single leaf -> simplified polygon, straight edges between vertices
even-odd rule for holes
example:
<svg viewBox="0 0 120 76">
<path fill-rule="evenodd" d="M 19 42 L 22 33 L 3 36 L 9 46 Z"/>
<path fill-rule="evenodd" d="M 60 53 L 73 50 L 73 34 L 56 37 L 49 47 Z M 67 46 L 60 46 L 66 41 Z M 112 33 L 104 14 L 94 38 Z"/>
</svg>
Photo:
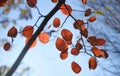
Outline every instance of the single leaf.
<svg viewBox="0 0 120 76">
<path fill-rule="evenodd" d="M 60 19 L 56 17 L 53 21 L 53 26 L 56 28 L 60 26 Z"/>
<path fill-rule="evenodd" d="M 83 25 L 84 25 L 84 24 L 83 20 L 79 20 L 81 19 L 77 20 L 73 23 L 74 28 L 76 29 L 80 29 L 80 26 Z"/>
<path fill-rule="evenodd" d="M 6 4 L 7 0 L 0 0 L 0 7 L 2 7 Z"/>
<path fill-rule="evenodd" d="M 85 11 L 84 16 L 89 16 L 91 13 L 91 9 L 89 8 Z"/>
<path fill-rule="evenodd" d="M 68 49 L 68 45 L 67 44 L 62 38 L 58 37 L 56 40 L 56 47 L 59 51 L 64 52 L 66 52 Z"/>
<path fill-rule="evenodd" d="M 93 70 L 96 69 L 97 65 L 97 62 L 95 58 L 92 57 L 90 58 L 88 64 L 89 62 L 89 67 L 90 71 L 92 68 Z"/>
<path fill-rule="evenodd" d="M 79 54 L 79 50 L 76 48 L 72 48 L 71 50 L 71 54 L 74 55 L 78 55 Z"/>
<path fill-rule="evenodd" d="M 41 32 L 38 37 L 40 42 L 44 43 L 48 43 L 50 39 L 50 38 L 49 34 L 45 32 Z"/>
<path fill-rule="evenodd" d="M 17 31 L 16 27 L 12 26 L 14 27 L 10 28 L 7 34 L 8 38 L 9 37 L 15 38 L 16 37 L 18 32 Z"/>
<path fill-rule="evenodd" d="M 82 29 L 80 33 L 86 38 L 88 37 L 88 30 L 85 28 L 83 31 Z"/>
<path fill-rule="evenodd" d="M 36 6 L 37 2 L 37 0 L 26 0 L 26 1 L 28 5 L 28 6 L 32 8 Z"/>
<path fill-rule="evenodd" d="M 102 52 L 99 48 L 95 47 L 92 47 L 91 50 L 96 57 L 102 57 Z"/>
<path fill-rule="evenodd" d="M 3 47 L 4 50 L 7 51 L 11 48 L 11 44 L 8 42 L 6 42 Z"/>
<path fill-rule="evenodd" d="M 63 61 L 64 60 L 68 57 L 68 52 L 66 51 L 67 52 L 62 52 L 60 53 L 60 57 Z"/>
<path fill-rule="evenodd" d="M 87 4 L 87 0 L 81 0 L 84 5 Z"/>
<path fill-rule="evenodd" d="M 107 59 L 109 55 L 108 54 L 105 50 L 101 49 L 100 49 L 102 52 L 102 57 L 106 59 L 106 57 Z"/>
<path fill-rule="evenodd" d="M 62 4 L 60 8 L 60 9 L 63 14 L 69 16 L 67 15 L 72 14 L 72 9 L 70 5 L 66 4 Z"/>
<path fill-rule="evenodd" d="M 73 72 L 77 74 L 80 73 L 81 69 L 80 65 L 73 61 L 71 64 L 71 69 L 72 67 Z"/>
<path fill-rule="evenodd" d="M 95 45 L 98 46 L 104 45 L 106 42 L 107 41 L 102 38 L 99 38 L 95 40 Z"/>
<path fill-rule="evenodd" d="M 50 0 L 54 3 L 56 3 L 60 0 Z"/>
<path fill-rule="evenodd" d="M 34 29 L 33 26 L 29 25 L 27 26 L 26 26 L 23 28 L 22 35 L 26 37 L 27 38 L 32 36 L 33 34 Z"/>
<path fill-rule="evenodd" d="M 71 31 L 67 29 L 63 29 L 61 32 L 61 34 L 63 38 L 66 42 L 69 42 L 71 43 L 73 35 Z M 70 43 L 68 43 L 68 44 L 69 44 Z"/>
<path fill-rule="evenodd" d="M 92 44 L 94 41 L 95 43 L 96 37 L 97 36 L 89 36 L 87 40 L 88 42 Z"/>
<path fill-rule="evenodd" d="M 79 50 L 81 50 L 83 47 L 81 43 L 76 43 L 75 47 Z"/>
<path fill-rule="evenodd" d="M 90 22 L 94 22 L 96 20 L 96 16 L 93 16 L 89 18 L 88 21 Z"/>
</svg>

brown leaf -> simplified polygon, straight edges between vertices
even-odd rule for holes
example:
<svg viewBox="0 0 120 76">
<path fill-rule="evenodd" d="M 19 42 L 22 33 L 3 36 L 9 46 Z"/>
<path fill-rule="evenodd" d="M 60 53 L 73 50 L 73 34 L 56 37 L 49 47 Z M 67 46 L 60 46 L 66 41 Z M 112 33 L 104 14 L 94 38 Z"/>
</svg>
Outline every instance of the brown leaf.
<svg viewBox="0 0 120 76">
<path fill-rule="evenodd" d="M 85 27 L 85 30 L 83 30 L 80 32 L 86 39 L 88 36 L 88 31 Z"/>
<path fill-rule="evenodd" d="M 96 16 L 93 16 L 89 18 L 88 21 L 90 22 L 94 22 L 96 20 Z"/>
<path fill-rule="evenodd" d="M 6 42 L 3 47 L 4 50 L 7 51 L 11 48 L 11 44 L 8 42 Z"/>
<path fill-rule="evenodd" d="M 68 55 L 68 52 L 67 51 L 65 52 L 61 52 L 60 54 L 60 58 L 63 60 L 67 59 Z"/>
<path fill-rule="evenodd" d="M 80 29 L 81 25 L 85 25 L 84 24 L 83 20 L 79 20 L 81 19 L 77 20 L 73 23 L 74 28 L 76 29 Z"/>
<path fill-rule="evenodd" d="M 60 8 L 60 9 L 63 14 L 69 16 L 67 15 L 72 14 L 72 9 L 70 5 L 66 4 L 62 4 Z M 65 7 L 65 5 L 66 5 L 66 6 Z M 67 8 L 67 9 L 66 10 L 66 8 Z"/>
<path fill-rule="evenodd" d="M 87 4 L 87 0 L 81 0 L 84 5 Z"/>
<path fill-rule="evenodd" d="M 17 33 L 17 29 L 13 26 L 14 27 L 10 28 L 7 34 L 8 38 L 9 37 L 15 38 L 16 37 L 18 32 Z"/>
<path fill-rule="evenodd" d="M 60 26 L 60 19 L 56 17 L 53 21 L 53 26 L 56 28 Z"/>
<path fill-rule="evenodd" d="M 37 2 L 37 0 L 26 0 L 26 1 L 28 5 L 28 6 L 32 8 L 36 6 Z"/>
<path fill-rule="evenodd" d="M 106 59 L 107 58 L 109 57 L 108 53 L 104 50 L 103 49 L 99 49 L 102 51 L 102 57 Z"/>
<path fill-rule="evenodd" d="M 96 57 L 102 57 L 102 53 L 100 49 L 96 47 L 92 47 L 91 50 Z"/>
<path fill-rule="evenodd" d="M 97 66 L 97 62 L 96 59 L 91 57 L 89 60 L 89 69 L 91 69 L 95 70 Z"/>
<path fill-rule="evenodd" d="M 71 54 L 74 55 L 78 55 L 79 54 L 79 50 L 76 48 L 72 48 L 71 50 Z"/>
<path fill-rule="evenodd" d="M 91 13 L 91 9 L 89 8 L 85 11 L 84 16 L 89 16 Z"/>
<path fill-rule="evenodd" d="M 80 65 L 73 61 L 71 64 L 71 67 L 74 73 L 78 74 L 81 70 L 81 69 Z"/>
<path fill-rule="evenodd" d="M 7 0 L 0 0 L 0 7 L 2 7 L 6 4 Z"/>
<path fill-rule="evenodd" d="M 81 43 L 76 43 L 75 47 L 79 50 L 81 50 L 83 47 Z"/>
</svg>

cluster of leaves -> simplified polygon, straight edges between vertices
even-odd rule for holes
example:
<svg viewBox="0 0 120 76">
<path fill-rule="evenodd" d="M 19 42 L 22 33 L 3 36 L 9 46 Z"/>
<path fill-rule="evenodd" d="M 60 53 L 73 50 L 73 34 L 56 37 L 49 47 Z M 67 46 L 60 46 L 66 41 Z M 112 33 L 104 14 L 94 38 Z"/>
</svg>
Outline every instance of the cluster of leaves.
<svg viewBox="0 0 120 76">
<path fill-rule="evenodd" d="M 89 32 L 87 28 L 87 24 L 94 22 L 96 20 L 96 16 L 91 16 L 91 12 L 92 13 L 90 8 L 86 9 L 83 13 L 84 13 L 84 17 L 87 17 L 87 22 L 83 21 L 85 20 L 79 19 L 75 19 L 72 15 L 72 11 L 74 11 L 70 5 L 68 4 L 63 3 L 60 7 L 59 9 L 60 9 L 63 14 L 67 16 L 67 18 L 70 17 L 74 20 L 74 23 L 72 24 L 74 28 L 74 30 L 79 30 L 80 33 L 78 34 L 81 36 L 77 41 L 74 47 L 71 48 L 70 53 L 70 54 L 74 56 L 78 56 L 81 52 L 81 50 L 85 50 L 83 51 L 82 52 L 90 56 L 88 63 L 89 65 L 89 69 L 94 69 L 92 70 L 96 69 L 97 65 L 97 58 L 107 58 L 108 56 L 107 52 L 103 49 L 102 49 L 97 46 L 101 46 L 105 44 L 106 42 L 107 41 L 102 38 L 98 38 L 95 36 L 89 36 Z M 67 59 L 67 58 L 69 54 L 68 48 L 70 47 L 67 47 L 73 44 L 72 40 L 73 38 L 73 34 L 69 29 L 69 28 L 67 29 L 63 29 L 62 28 L 61 33 L 62 38 L 60 37 L 57 38 L 55 43 L 56 47 L 60 52 L 60 58 L 63 60 Z M 35 24 L 34 26 L 28 25 L 27 27 L 26 25 L 20 33 L 22 33 L 22 34 L 26 39 L 26 44 L 27 44 L 33 35 L 34 31 L 34 28 Z M 47 43 L 49 41 L 50 37 L 47 32 L 42 32 L 37 36 L 42 43 Z M 12 38 L 12 41 L 14 41 L 14 37 L 15 39 L 18 33 L 17 28 L 15 27 L 13 27 L 9 29 L 7 36 Z M 75 72 L 76 74 L 80 73 L 81 69 L 81 67 L 77 62 L 73 61 L 71 64 L 71 67 L 74 73 Z M 62 27 L 60 22 L 61 22 L 60 18 L 56 17 L 53 21 L 53 26 L 56 28 L 60 28 L 61 30 L 61 27 Z M 31 8 L 36 7 L 37 1 L 38 0 L 26 0 L 27 3 Z M 88 50 L 86 50 L 85 40 L 90 44 L 91 48 L 91 53 L 88 52 Z M 11 46 L 12 45 L 8 42 L 4 44 L 4 48 L 5 50 L 9 50 Z M 30 48 L 34 47 L 36 45 L 37 41 L 35 39 Z M 85 5 L 87 4 L 87 0 L 81 0 L 81 3 L 82 1 L 83 5 Z M 50 0 L 54 3 L 56 3 L 60 0 Z M 0 4 L 2 4 L 6 2 L 1 2 Z"/>
</svg>

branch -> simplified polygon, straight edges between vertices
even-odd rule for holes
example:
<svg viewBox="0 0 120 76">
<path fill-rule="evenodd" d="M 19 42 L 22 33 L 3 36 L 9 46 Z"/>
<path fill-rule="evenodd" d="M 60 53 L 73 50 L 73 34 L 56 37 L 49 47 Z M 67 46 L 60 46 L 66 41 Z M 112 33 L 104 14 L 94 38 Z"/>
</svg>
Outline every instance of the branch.
<svg viewBox="0 0 120 76">
<path fill-rule="evenodd" d="M 52 11 L 48 14 L 40 25 L 37 30 L 34 34 L 30 39 L 28 43 L 23 49 L 19 56 L 9 71 L 6 75 L 7 76 L 12 76 L 12 75 L 15 71 L 24 57 L 30 47 L 34 41 L 44 28 L 47 23 L 50 19 L 59 9 L 62 4 L 65 3 L 65 0 L 59 0 L 58 4 L 54 7 Z"/>
</svg>

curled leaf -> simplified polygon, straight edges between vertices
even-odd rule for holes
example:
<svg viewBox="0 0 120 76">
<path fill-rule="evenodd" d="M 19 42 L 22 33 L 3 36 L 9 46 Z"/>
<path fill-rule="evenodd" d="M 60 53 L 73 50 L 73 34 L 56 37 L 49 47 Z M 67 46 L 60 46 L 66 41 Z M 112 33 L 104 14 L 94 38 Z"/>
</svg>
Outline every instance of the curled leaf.
<svg viewBox="0 0 120 76">
<path fill-rule="evenodd" d="M 102 52 L 99 48 L 95 47 L 92 47 L 91 50 L 96 57 L 102 57 Z"/>
<path fill-rule="evenodd" d="M 74 73 L 78 74 L 81 70 L 81 69 L 80 65 L 73 61 L 71 64 L 71 67 Z"/>
<path fill-rule="evenodd" d="M 89 69 L 94 69 L 92 70 L 96 69 L 97 66 L 97 62 L 95 58 L 91 57 L 89 60 Z"/>
<path fill-rule="evenodd" d="M 85 25 L 84 24 L 83 20 L 79 20 L 81 19 L 77 20 L 73 23 L 74 28 L 76 29 L 80 29 L 81 25 Z"/>
<path fill-rule="evenodd" d="M 75 47 L 79 50 L 81 50 L 83 47 L 81 43 L 76 43 Z"/>
<path fill-rule="evenodd" d="M 63 61 L 64 60 L 68 57 L 68 52 L 66 51 L 67 52 L 62 52 L 60 53 L 60 57 Z"/>
<path fill-rule="evenodd" d="M 17 35 L 17 29 L 13 26 L 14 27 L 10 28 L 7 34 L 8 38 L 9 37 L 15 38 Z"/>
<path fill-rule="evenodd" d="M 108 54 L 105 50 L 101 49 L 100 49 L 102 53 L 102 57 L 106 59 L 106 57 L 107 59 L 109 55 Z"/>
<path fill-rule="evenodd" d="M 69 16 L 67 15 L 72 14 L 72 9 L 70 5 L 66 4 L 62 4 L 60 8 L 60 9 L 63 14 Z"/>
</svg>

